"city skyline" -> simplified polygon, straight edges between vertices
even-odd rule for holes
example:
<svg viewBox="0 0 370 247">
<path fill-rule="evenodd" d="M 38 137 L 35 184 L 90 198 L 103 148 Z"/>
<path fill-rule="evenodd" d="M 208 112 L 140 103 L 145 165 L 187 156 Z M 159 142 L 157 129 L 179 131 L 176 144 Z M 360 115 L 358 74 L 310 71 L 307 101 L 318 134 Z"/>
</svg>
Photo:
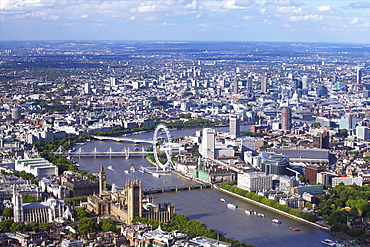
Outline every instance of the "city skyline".
<svg viewBox="0 0 370 247">
<path fill-rule="evenodd" d="M 304 0 L 233 0 L 211 1 L 183 0 L 128 1 L 86 0 L 3 0 L 0 6 L 1 27 L 0 32 L 0 40 L 154 40 L 225 41 L 304 42 L 357 43 L 370 43 L 370 36 L 365 34 L 370 32 L 370 2 L 343 0 L 312 1 Z"/>
</svg>

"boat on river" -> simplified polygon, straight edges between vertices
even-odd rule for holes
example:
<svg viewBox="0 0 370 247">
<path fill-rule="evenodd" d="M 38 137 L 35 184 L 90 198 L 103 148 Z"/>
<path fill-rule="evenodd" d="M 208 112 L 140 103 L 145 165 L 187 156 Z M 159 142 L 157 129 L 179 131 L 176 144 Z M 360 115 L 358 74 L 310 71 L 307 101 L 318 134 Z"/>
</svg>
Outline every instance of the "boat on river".
<svg viewBox="0 0 370 247">
<path fill-rule="evenodd" d="M 257 213 L 257 216 L 262 218 L 266 216 L 265 215 L 261 213 Z"/>
<path fill-rule="evenodd" d="M 152 175 L 154 177 L 159 178 L 160 176 L 160 174 L 153 172 Z"/>
<path fill-rule="evenodd" d="M 293 226 L 289 228 L 291 229 L 290 230 L 297 232 L 302 230 L 301 229 Z"/>
<path fill-rule="evenodd" d="M 237 205 L 232 203 L 228 203 L 227 206 L 228 208 L 232 209 L 236 209 L 237 207 Z"/>
<path fill-rule="evenodd" d="M 336 246 L 337 245 L 336 242 L 332 241 L 334 240 L 329 239 L 326 239 L 322 240 L 322 243 L 329 246 Z"/>
<path fill-rule="evenodd" d="M 225 199 L 223 198 L 217 199 L 221 202 L 225 202 Z"/>
<path fill-rule="evenodd" d="M 272 223 L 279 224 L 283 223 L 279 220 L 277 219 L 276 219 L 272 219 Z"/>
<path fill-rule="evenodd" d="M 124 170 L 125 175 L 126 174 L 129 174 L 129 170 Z"/>
<path fill-rule="evenodd" d="M 253 210 L 246 209 L 245 212 L 246 214 L 251 215 L 255 214 L 257 213 Z"/>
<path fill-rule="evenodd" d="M 106 167 L 110 170 L 114 170 L 114 168 L 115 167 L 111 166 Z"/>
<path fill-rule="evenodd" d="M 135 167 L 131 166 L 130 168 L 130 172 L 135 172 L 136 171 Z"/>
</svg>

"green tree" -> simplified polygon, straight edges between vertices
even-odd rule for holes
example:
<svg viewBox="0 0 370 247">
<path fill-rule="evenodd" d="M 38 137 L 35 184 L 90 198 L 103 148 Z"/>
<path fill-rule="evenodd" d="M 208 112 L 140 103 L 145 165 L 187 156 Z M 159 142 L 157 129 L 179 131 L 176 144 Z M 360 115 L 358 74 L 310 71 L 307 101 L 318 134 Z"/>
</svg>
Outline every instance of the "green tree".
<svg viewBox="0 0 370 247">
<path fill-rule="evenodd" d="M 2 230 L 4 232 L 12 232 L 10 231 L 12 224 L 15 222 L 11 219 L 7 219 L 0 221 L 0 230 Z"/>
<path fill-rule="evenodd" d="M 322 125 L 318 122 L 315 122 L 311 124 L 311 127 L 314 128 L 320 127 Z"/>
<path fill-rule="evenodd" d="M 6 207 L 2 213 L 2 216 L 7 217 L 13 217 L 13 209 L 11 208 Z"/>
<path fill-rule="evenodd" d="M 113 232 L 117 230 L 117 228 L 114 221 L 110 219 L 104 219 L 100 221 L 100 225 L 101 229 L 105 232 L 113 231 Z"/>
<path fill-rule="evenodd" d="M 81 235 L 86 236 L 87 236 L 87 234 L 91 233 L 96 231 L 98 225 L 97 224 L 93 219 L 85 217 L 85 218 L 80 219 L 78 223 L 78 231 Z"/>
<path fill-rule="evenodd" d="M 79 221 L 81 219 L 87 217 L 88 214 L 86 208 L 82 207 L 80 207 L 76 209 L 76 216 Z"/>
</svg>

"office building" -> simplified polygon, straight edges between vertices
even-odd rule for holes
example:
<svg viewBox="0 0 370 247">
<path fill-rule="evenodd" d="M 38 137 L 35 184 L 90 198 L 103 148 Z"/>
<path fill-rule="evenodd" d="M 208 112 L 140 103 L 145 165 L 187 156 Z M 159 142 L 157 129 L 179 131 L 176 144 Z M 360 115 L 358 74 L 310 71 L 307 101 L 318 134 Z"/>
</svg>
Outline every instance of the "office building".
<svg viewBox="0 0 370 247">
<path fill-rule="evenodd" d="M 204 158 L 214 159 L 215 157 L 215 130 L 210 128 L 204 128 L 202 134 L 202 140 L 200 149 L 200 153 L 203 157 Z"/>
<path fill-rule="evenodd" d="M 237 94 L 239 91 L 238 84 L 238 80 L 235 78 L 232 83 L 232 86 L 233 94 Z"/>
<path fill-rule="evenodd" d="M 358 140 L 365 141 L 369 141 L 369 128 L 365 126 L 360 126 L 356 127 L 356 135 Z"/>
<path fill-rule="evenodd" d="M 282 124 L 281 128 L 284 130 L 290 130 L 291 128 L 291 109 L 288 107 L 284 107 L 282 108 L 281 117 L 281 126 Z"/>
<path fill-rule="evenodd" d="M 272 177 L 271 175 L 267 175 L 263 172 L 247 172 L 249 173 L 238 174 L 237 187 L 241 189 L 253 192 L 255 192 L 263 190 L 268 190 L 272 189 L 273 183 Z"/>
<path fill-rule="evenodd" d="M 84 85 L 84 93 L 86 94 L 90 94 L 91 92 L 91 87 L 89 82 L 86 82 Z"/>
<path fill-rule="evenodd" d="M 110 77 L 110 85 L 111 87 L 115 87 L 116 85 L 116 78 L 114 77 Z"/>
<path fill-rule="evenodd" d="M 360 67 L 359 66 L 356 70 L 356 84 L 358 89 L 362 89 L 362 71 Z"/>
<path fill-rule="evenodd" d="M 362 186 L 363 184 L 363 178 L 361 176 L 355 177 L 350 176 L 348 177 L 333 177 L 332 180 L 332 184 L 330 184 L 334 187 L 342 183 L 345 185 L 350 185 L 355 184 L 359 186 Z"/>
<path fill-rule="evenodd" d="M 266 76 L 262 76 L 261 79 L 261 92 L 266 93 L 268 92 L 268 78 Z"/>
<path fill-rule="evenodd" d="M 325 149 L 329 149 L 329 133 L 330 132 L 326 131 L 322 133 L 321 132 L 318 136 L 314 136 L 313 139 L 313 146 L 314 148 Z"/>
<path fill-rule="evenodd" d="M 356 127 L 357 120 L 355 116 L 351 113 L 348 113 L 341 117 L 339 127 L 341 129 L 347 129 L 349 131 L 355 129 Z"/>
<path fill-rule="evenodd" d="M 313 184 L 317 182 L 317 174 L 326 170 L 324 167 L 306 166 L 305 169 L 305 179 L 309 184 Z"/>
<path fill-rule="evenodd" d="M 308 78 L 305 74 L 302 78 L 302 89 L 308 89 L 309 85 L 308 82 L 309 84 Z"/>
<path fill-rule="evenodd" d="M 240 120 L 237 116 L 233 115 L 231 115 L 229 119 L 229 128 L 230 138 L 232 138 L 234 139 L 240 136 Z"/>
<path fill-rule="evenodd" d="M 260 167 L 262 170 L 266 175 L 270 174 L 285 175 L 291 175 L 291 171 L 290 173 L 286 168 L 289 167 L 289 159 L 281 154 L 277 154 L 273 152 L 261 152 L 259 155 L 260 159 L 261 157 L 261 162 Z"/>
</svg>

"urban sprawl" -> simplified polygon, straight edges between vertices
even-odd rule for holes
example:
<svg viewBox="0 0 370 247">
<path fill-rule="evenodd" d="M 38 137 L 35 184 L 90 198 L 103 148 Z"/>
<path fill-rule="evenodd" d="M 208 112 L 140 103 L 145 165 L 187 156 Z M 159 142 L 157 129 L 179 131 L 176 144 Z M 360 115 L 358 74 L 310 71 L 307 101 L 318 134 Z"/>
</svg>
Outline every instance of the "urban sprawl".
<svg viewBox="0 0 370 247">
<path fill-rule="evenodd" d="M 132 223 L 137 218 L 165 223 L 175 219 L 175 207 L 169 203 L 157 205 L 138 179 L 126 181 L 124 189 L 109 185 L 104 164 L 98 174 L 89 174 L 79 169 L 70 156 L 79 151 L 74 147 L 75 141 L 110 140 L 135 141 L 134 133 L 153 132 L 159 135 L 144 141 L 149 147 L 123 151 L 122 157 L 142 153 L 152 165 L 166 172 L 172 172 L 204 186 L 231 191 L 268 206 L 303 218 L 322 229 L 340 233 L 363 244 L 370 238 L 370 191 L 367 187 L 370 180 L 370 109 L 370 49 L 367 45 L 297 43 L 147 42 L 51 42 L 2 42 L 0 50 L 0 178 L 1 246 L 232 246 L 228 242 L 202 236 L 192 236 L 180 231 L 168 231 L 140 221 Z M 171 139 L 170 131 L 195 127 L 193 135 Z M 52 142 L 59 145 L 52 150 L 46 148 Z"/>
</svg>

